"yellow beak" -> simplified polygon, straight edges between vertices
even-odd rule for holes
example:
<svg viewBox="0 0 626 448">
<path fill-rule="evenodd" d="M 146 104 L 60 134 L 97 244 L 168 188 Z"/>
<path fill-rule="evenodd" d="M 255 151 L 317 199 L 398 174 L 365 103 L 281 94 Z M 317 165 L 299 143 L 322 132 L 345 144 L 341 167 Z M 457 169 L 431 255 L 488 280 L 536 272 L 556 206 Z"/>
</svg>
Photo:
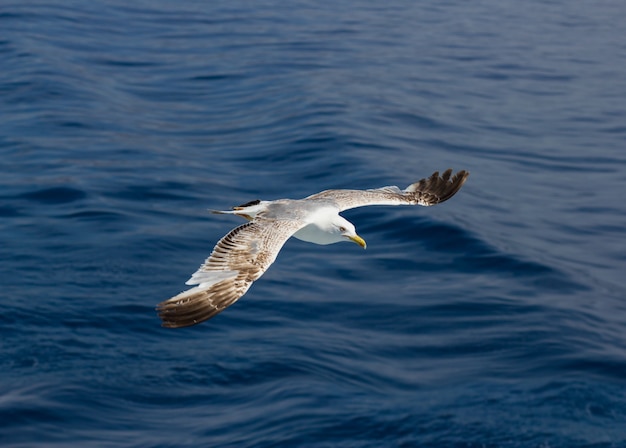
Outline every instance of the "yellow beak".
<svg viewBox="0 0 626 448">
<path fill-rule="evenodd" d="M 348 237 L 349 239 L 360 246 L 364 249 L 365 249 L 367 245 L 365 241 L 360 236 L 356 235 Z"/>
</svg>

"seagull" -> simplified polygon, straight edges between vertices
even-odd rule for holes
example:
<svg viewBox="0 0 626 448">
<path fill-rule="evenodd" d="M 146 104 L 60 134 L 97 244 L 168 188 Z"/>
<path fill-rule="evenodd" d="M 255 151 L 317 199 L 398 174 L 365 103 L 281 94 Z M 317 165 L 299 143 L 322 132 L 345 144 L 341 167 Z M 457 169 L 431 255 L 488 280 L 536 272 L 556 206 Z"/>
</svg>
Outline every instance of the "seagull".
<svg viewBox="0 0 626 448">
<path fill-rule="evenodd" d="M 256 200 L 235 207 L 228 211 L 212 211 L 219 214 L 232 214 L 242 217 L 248 221 L 232 230 L 218 241 L 211 254 L 186 283 L 193 287 L 156 305 L 163 327 L 171 328 L 188 327 L 210 319 L 234 303 L 245 294 L 255 280 L 259 279 L 274 261 L 282 247 L 290 237 L 320 245 L 326 245 L 344 241 L 353 242 L 366 249 L 366 241 L 356 233 L 354 225 L 338 214 L 344 210 L 371 205 L 411 205 L 432 206 L 448 200 L 458 192 L 469 176 L 469 172 L 462 170 L 453 175 L 452 169 L 448 169 L 440 176 L 439 171 L 410 185 L 403 190 L 393 186 L 364 190 L 348 190 L 344 189 L 326 190 L 298 200 L 282 199 L 271 201 Z"/>
</svg>

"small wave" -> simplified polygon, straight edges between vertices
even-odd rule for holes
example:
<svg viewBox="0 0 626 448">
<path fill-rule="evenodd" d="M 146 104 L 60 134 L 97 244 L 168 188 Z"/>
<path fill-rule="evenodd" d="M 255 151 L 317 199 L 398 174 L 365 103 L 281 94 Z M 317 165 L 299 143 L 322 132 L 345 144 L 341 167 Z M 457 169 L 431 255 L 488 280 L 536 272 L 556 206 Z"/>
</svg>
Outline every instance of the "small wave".
<svg viewBox="0 0 626 448">
<path fill-rule="evenodd" d="M 20 197 L 21 197 L 27 200 L 44 204 L 60 204 L 73 202 L 81 200 L 87 197 L 87 194 L 82 190 L 70 187 L 51 187 L 21 194 Z"/>
</svg>

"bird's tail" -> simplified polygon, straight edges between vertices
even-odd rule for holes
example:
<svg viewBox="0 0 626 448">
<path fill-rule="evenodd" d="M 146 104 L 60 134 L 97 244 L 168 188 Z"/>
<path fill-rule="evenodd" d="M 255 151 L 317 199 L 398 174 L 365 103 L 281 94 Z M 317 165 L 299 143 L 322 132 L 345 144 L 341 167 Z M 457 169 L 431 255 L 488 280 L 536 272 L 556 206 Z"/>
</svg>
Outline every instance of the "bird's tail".
<svg viewBox="0 0 626 448">
<path fill-rule="evenodd" d="M 235 207 L 231 210 L 224 211 L 220 210 L 208 210 L 212 213 L 217 214 L 233 214 L 244 218 L 250 221 L 254 219 L 257 214 L 265 210 L 267 205 L 268 201 L 255 200 Z"/>
</svg>

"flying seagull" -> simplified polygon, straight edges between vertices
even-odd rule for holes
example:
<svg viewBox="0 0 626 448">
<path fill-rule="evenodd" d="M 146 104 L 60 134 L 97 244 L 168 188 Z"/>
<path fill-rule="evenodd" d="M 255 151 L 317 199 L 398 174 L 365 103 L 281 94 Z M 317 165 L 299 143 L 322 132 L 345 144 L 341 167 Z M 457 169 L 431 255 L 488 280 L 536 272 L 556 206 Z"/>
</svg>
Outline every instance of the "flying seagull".
<svg viewBox="0 0 626 448">
<path fill-rule="evenodd" d="M 272 201 L 255 200 L 236 207 L 229 211 L 214 211 L 214 213 L 238 215 L 250 221 L 233 229 L 217 243 L 211 254 L 185 284 L 196 286 L 158 304 L 157 309 L 164 327 L 174 328 L 192 326 L 215 316 L 243 296 L 254 281 L 261 277 L 274 261 L 285 242 L 291 237 L 316 244 L 325 245 L 345 241 L 352 241 L 365 249 L 366 243 L 356 232 L 354 225 L 338 214 L 344 210 L 371 205 L 415 205 L 430 206 L 446 201 L 456 194 L 468 178 L 469 172 L 462 170 L 453 175 L 449 168 L 440 176 L 438 171 L 402 190 L 395 186 L 364 190 L 327 190 L 299 200 L 283 199 Z"/>
</svg>

